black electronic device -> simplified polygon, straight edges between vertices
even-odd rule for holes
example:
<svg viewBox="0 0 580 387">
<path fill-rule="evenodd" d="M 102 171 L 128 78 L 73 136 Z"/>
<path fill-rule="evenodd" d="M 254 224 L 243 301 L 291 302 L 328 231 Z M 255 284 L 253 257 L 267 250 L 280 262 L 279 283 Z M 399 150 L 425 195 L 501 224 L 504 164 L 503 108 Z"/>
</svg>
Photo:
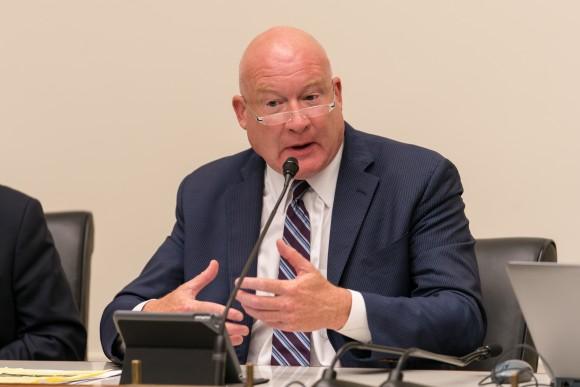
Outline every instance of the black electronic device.
<svg viewBox="0 0 580 387">
<path fill-rule="evenodd" d="M 131 360 L 140 360 L 142 365 L 142 374 L 141 379 L 143 384 L 195 384 L 214 385 L 215 365 L 213 358 L 216 337 L 220 331 L 221 316 L 209 314 L 153 313 L 126 311 L 117 311 L 114 315 L 114 321 L 118 331 L 126 347 L 120 384 L 131 384 Z M 229 342 L 229 338 L 226 334 L 226 358 L 225 383 L 242 383 L 242 372 L 234 350 Z"/>
</svg>

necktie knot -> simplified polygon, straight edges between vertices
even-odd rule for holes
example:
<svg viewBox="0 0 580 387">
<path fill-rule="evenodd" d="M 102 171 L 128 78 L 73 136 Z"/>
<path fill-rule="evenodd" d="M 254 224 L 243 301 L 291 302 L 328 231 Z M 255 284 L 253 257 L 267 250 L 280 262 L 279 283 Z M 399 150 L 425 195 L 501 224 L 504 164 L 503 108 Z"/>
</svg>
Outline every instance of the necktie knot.
<svg viewBox="0 0 580 387">
<path fill-rule="evenodd" d="M 292 189 L 293 191 L 292 196 L 292 200 L 295 201 L 301 199 L 302 197 L 309 188 L 309 183 L 305 180 L 296 180 L 293 182 Z"/>
</svg>

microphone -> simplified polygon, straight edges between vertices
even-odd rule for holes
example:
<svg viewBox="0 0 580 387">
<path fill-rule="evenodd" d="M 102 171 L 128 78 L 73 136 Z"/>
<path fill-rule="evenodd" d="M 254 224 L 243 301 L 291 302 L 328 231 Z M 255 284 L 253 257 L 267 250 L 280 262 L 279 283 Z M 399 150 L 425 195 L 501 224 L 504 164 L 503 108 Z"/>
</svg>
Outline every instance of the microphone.
<svg viewBox="0 0 580 387">
<path fill-rule="evenodd" d="M 283 173 L 284 177 L 290 176 L 291 179 L 295 176 L 299 169 L 299 165 L 297 159 L 293 157 L 289 157 L 285 162 L 283 165 Z"/>
<path fill-rule="evenodd" d="M 457 357 L 439 354 L 416 348 L 405 349 L 396 347 L 391 347 L 373 344 L 365 344 L 357 342 L 349 342 L 344 345 L 338 350 L 331 363 L 330 367 L 324 370 L 322 376 L 312 387 L 369 387 L 362 384 L 346 381 L 341 381 L 336 379 L 337 374 L 334 368 L 339 359 L 347 352 L 354 349 L 368 350 L 376 352 L 400 356 L 399 360 L 395 369 L 390 372 L 388 380 L 380 386 L 383 387 L 425 387 L 420 385 L 402 381 L 402 369 L 406 361 L 410 357 L 414 357 L 437 361 L 448 364 L 454 365 L 460 367 L 464 367 L 471 363 L 499 355 L 502 351 L 502 347 L 498 345 L 483 346 L 468 354 L 461 357 Z"/>
<path fill-rule="evenodd" d="M 247 275 L 258 254 L 261 245 L 281 202 L 285 195 L 291 181 L 299 170 L 298 160 L 293 157 L 288 157 L 283 165 L 284 185 L 281 193 L 248 257 L 244 266 L 239 276 L 238 280 L 225 305 L 225 308 L 220 320 L 219 333 L 216 338 L 213 357 L 215 368 L 214 380 L 216 385 L 224 385 L 226 362 L 226 351 L 225 346 L 227 333 L 226 332 L 226 324 L 228 312 L 231 308 L 236 296 L 240 289 L 243 280 Z"/>
<path fill-rule="evenodd" d="M 460 367 L 464 367 L 474 362 L 475 362 L 495 357 L 501 354 L 503 350 L 501 346 L 496 344 L 492 344 L 477 348 L 476 350 L 464 356 L 458 358 L 445 355 L 436 354 L 417 348 L 408 348 L 405 352 L 399 359 L 395 368 L 389 374 L 387 381 L 380 385 L 380 387 L 408 387 L 419 386 L 416 384 L 408 383 L 403 381 L 403 373 L 402 371 L 409 357 L 416 357 L 434 360 Z M 433 357 L 430 355 L 437 355 Z"/>
</svg>

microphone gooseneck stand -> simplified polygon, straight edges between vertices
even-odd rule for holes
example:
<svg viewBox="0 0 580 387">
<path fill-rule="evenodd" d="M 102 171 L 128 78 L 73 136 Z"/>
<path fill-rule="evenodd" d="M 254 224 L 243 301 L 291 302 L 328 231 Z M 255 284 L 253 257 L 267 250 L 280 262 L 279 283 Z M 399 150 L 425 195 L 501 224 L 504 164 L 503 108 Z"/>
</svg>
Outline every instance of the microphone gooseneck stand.
<svg viewBox="0 0 580 387">
<path fill-rule="evenodd" d="M 219 333 L 216 338 L 212 359 L 215 365 L 214 385 L 224 385 L 225 381 L 226 359 L 227 359 L 226 350 L 226 340 L 230 341 L 226 332 L 226 326 L 227 316 L 244 279 L 247 275 L 249 270 L 256 258 L 265 235 L 268 230 L 282 200 L 285 196 L 290 183 L 298 171 L 299 167 L 297 159 L 293 157 L 289 157 L 283 164 L 284 185 L 283 189 L 262 230 L 248 257 L 235 286 L 229 297 L 219 324 Z"/>
<path fill-rule="evenodd" d="M 495 345 L 483 346 L 464 356 L 458 357 L 443 355 L 416 348 L 403 349 L 396 347 L 391 347 L 372 344 L 366 344 L 355 342 L 349 342 L 341 347 L 334 357 L 330 367 L 324 370 L 321 378 L 312 387 L 369 387 L 366 385 L 347 381 L 337 380 L 335 368 L 336 364 L 343 354 L 353 349 L 360 349 L 400 356 L 396 368 L 391 371 L 387 380 L 379 387 L 426 387 L 423 385 L 402 381 L 403 375 L 402 370 L 406 362 L 409 357 L 414 357 L 437 361 L 448 364 L 454 365 L 460 367 L 464 367 L 473 362 L 482 360 L 499 355 L 502 351 L 501 346 Z"/>
<path fill-rule="evenodd" d="M 398 355 L 403 355 L 406 351 L 400 348 L 383 346 L 372 344 L 365 344 L 357 342 L 348 342 L 339 349 L 333 359 L 330 366 L 324 370 L 322 376 L 318 381 L 314 383 L 312 387 L 369 387 L 367 385 L 336 379 L 337 373 L 335 369 L 338 360 L 347 352 L 354 349 L 360 349 L 369 350 L 377 352 Z"/>
<path fill-rule="evenodd" d="M 445 355 L 441 355 L 426 351 L 419 348 L 408 348 L 399 359 L 395 368 L 389 374 L 388 379 L 379 387 L 421 387 L 421 385 L 403 381 L 403 369 L 409 357 L 415 357 L 433 360 L 453 365 L 460 367 L 464 367 L 474 362 L 497 356 L 502 353 L 502 346 L 494 344 L 480 347 L 474 351 L 460 358 Z"/>
</svg>

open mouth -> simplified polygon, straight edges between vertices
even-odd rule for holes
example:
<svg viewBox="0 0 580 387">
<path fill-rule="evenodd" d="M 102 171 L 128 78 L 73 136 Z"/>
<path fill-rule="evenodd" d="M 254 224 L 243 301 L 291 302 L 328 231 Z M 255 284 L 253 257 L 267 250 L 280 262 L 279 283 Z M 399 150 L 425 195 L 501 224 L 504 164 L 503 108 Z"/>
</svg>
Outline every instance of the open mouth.
<svg viewBox="0 0 580 387">
<path fill-rule="evenodd" d="M 305 149 L 311 145 L 313 144 L 311 143 L 305 143 L 300 145 L 292 146 L 291 149 L 296 150 L 301 150 Z"/>
</svg>

